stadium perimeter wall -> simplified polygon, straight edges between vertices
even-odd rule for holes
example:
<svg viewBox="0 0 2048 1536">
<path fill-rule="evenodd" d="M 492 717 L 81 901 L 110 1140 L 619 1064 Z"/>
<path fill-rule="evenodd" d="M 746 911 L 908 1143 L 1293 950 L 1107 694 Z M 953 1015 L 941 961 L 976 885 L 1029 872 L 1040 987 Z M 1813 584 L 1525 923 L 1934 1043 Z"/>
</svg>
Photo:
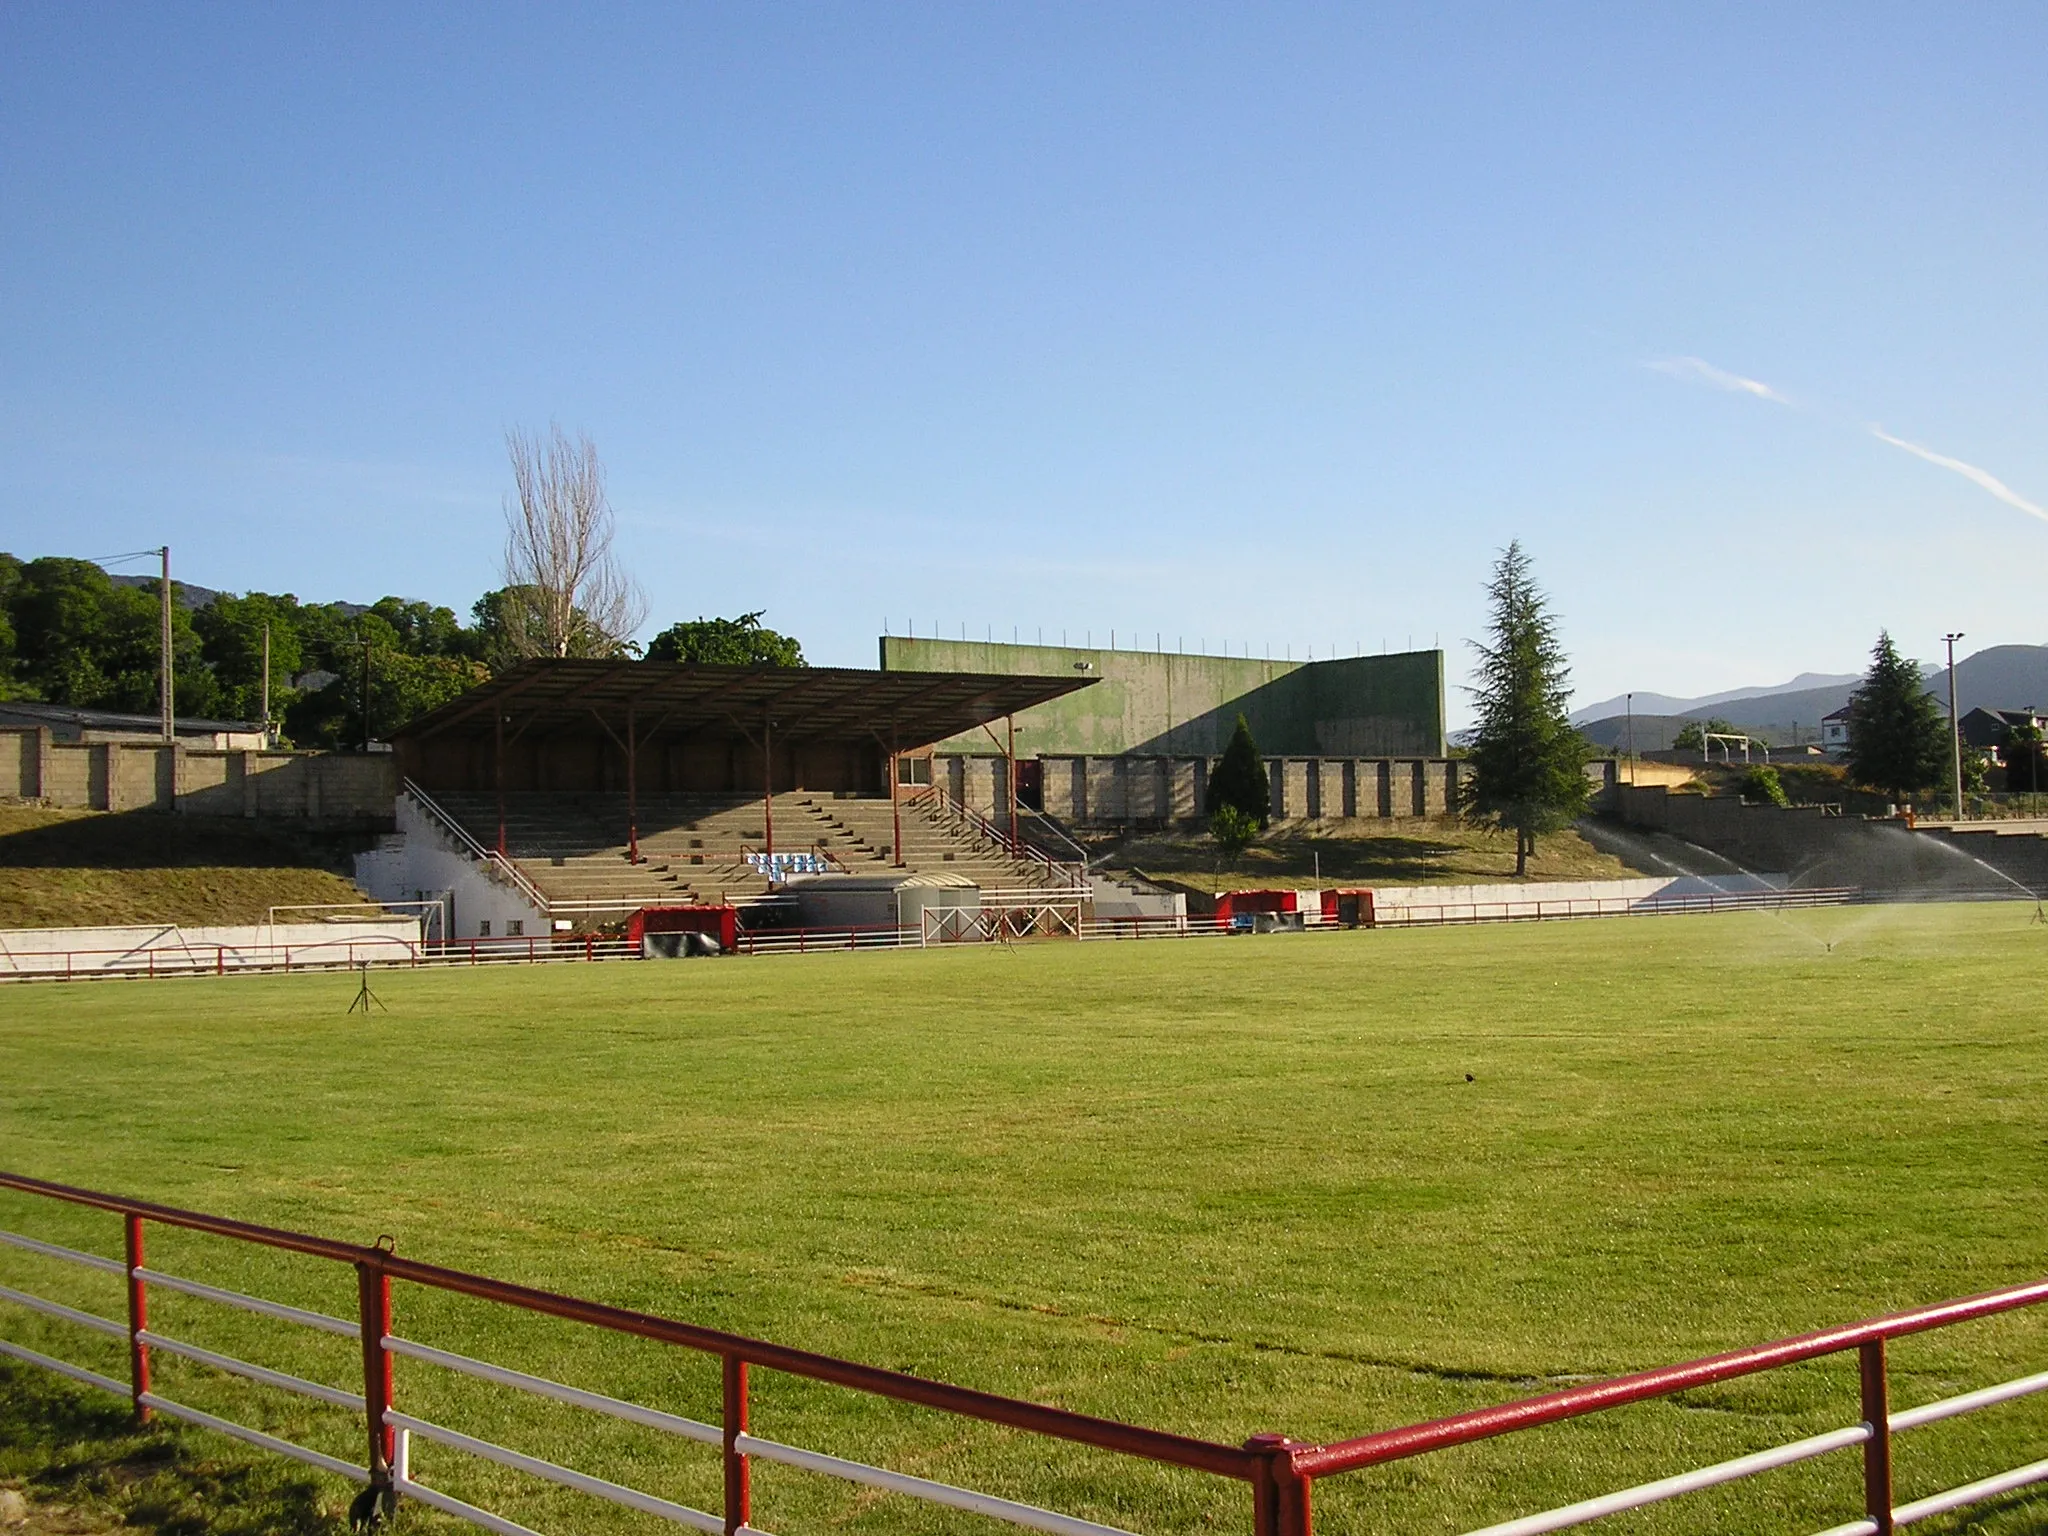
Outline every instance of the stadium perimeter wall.
<svg viewBox="0 0 2048 1536">
<path fill-rule="evenodd" d="M 1617 785 L 1613 802 L 1618 819 L 1630 826 L 1666 832 L 1725 857 L 1745 869 L 1788 873 L 1793 889 L 1853 887 L 1876 892 L 1974 893 L 2001 889 L 2001 875 L 1950 846 L 1947 839 L 1931 831 L 1915 831 L 1902 821 L 1831 815 L 1826 807 L 1784 807 L 1744 803 L 1731 797 L 1671 793 L 1666 787 Z"/>
<path fill-rule="evenodd" d="M 1291 662 L 1130 650 L 1056 647 L 884 636 L 880 641 L 881 669 L 1099 678 L 1097 685 L 1025 711 L 1016 717 L 1018 756 L 1088 755 L 1218 756 L 1243 712 L 1263 753 L 1282 756 L 1441 758 L 1445 753 L 1443 655 L 1435 650 L 1314 662 Z M 987 734 L 977 731 L 937 744 L 940 755 L 987 752 L 992 744 Z"/>
<path fill-rule="evenodd" d="M 387 830 L 392 827 L 398 784 L 397 766 L 391 754 L 332 754 L 190 748 L 184 744 L 120 742 L 72 743 L 54 741 L 47 727 L 0 727 L 0 797 L 39 802 L 60 808 L 118 811 L 150 810 L 203 815 L 277 819 L 330 829 Z"/>
</svg>

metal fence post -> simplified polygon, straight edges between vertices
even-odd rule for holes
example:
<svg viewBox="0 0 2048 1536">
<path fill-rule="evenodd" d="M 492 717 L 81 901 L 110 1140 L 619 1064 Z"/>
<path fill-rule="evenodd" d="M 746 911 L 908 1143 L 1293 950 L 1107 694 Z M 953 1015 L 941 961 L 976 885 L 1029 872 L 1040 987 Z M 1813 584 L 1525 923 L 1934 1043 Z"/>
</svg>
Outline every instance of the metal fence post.
<svg viewBox="0 0 2048 1536">
<path fill-rule="evenodd" d="M 1266 1460 L 1265 1475 L 1254 1483 L 1255 1536 L 1312 1536 L 1310 1481 L 1295 1471 L 1289 1448 L 1294 1444 L 1286 1435 L 1269 1433 L 1255 1436 L 1245 1442 L 1246 1449 L 1263 1454 Z"/>
<path fill-rule="evenodd" d="M 749 1420 L 748 1368 L 746 1361 L 734 1354 L 723 1356 L 723 1410 L 724 1530 L 730 1536 L 749 1525 L 751 1516 L 750 1460 L 736 1448 L 736 1436 L 747 1432 Z"/>
<path fill-rule="evenodd" d="M 385 1420 L 393 1399 L 393 1373 L 391 1357 L 382 1343 L 392 1326 L 390 1279 L 380 1263 L 358 1261 L 359 1307 L 369 1459 L 368 1466 L 373 1490 L 389 1490 L 393 1458 L 393 1430 Z"/>
<path fill-rule="evenodd" d="M 132 1399 L 137 1420 L 148 1423 L 153 1412 L 142 1399 L 151 1391 L 149 1350 L 141 1336 L 148 1326 L 146 1285 L 137 1272 L 144 1266 L 144 1243 L 141 1217 L 131 1214 L 125 1217 L 126 1284 L 129 1316 L 129 1343 Z"/>
<path fill-rule="evenodd" d="M 1865 1516 L 1875 1527 L 1876 1536 L 1891 1536 L 1894 1529 L 1892 1472 L 1885 1343 L 1882 1337 L 1859 1346 L 1861 1405 L 1863 1418 L 1873 1432 L 1864 1447 Z"/>
</svg>

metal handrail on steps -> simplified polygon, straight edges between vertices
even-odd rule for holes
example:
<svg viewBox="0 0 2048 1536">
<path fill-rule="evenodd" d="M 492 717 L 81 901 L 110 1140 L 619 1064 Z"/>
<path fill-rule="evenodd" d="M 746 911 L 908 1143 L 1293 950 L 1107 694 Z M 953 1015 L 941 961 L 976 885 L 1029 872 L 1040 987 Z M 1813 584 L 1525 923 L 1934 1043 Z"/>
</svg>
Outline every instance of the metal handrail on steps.
<svg viewBox="0 0 2048 1536">
<path fill-rule="evenodd" d="M 436 825 L 455 839 L 470 856 L 511 884 L 544 915 L 551 915 L 552 902 L 510 858 L 484 846 L 454 817 L 436 802 L 409 777 L 401 781 L 402 792 L 409 796 Z"/>
<path fill-rule="evenodd" d="M 932 784 L 918 799 L 930 798 L 942 813 L 952 816 L 970 832 L 997 844 L 1010 859 L 1043 866 L 1043 871 L 1067 886 L 1085 884 L 1085 861 L 1080 866 L 1080 876 L 1075 873 L 1076 865 L 1054 859 L 1051 855 L 1019 839 L 1012 840 L 1006 830 L 964 803 L 953 798 L 948 790 Z"/>
</svg>

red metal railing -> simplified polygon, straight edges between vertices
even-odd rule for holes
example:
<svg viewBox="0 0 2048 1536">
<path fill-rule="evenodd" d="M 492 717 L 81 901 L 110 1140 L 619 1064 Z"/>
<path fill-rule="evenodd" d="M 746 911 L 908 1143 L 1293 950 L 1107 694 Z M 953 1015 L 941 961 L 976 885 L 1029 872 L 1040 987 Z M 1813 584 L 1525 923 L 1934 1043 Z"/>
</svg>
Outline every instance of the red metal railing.
<svg viewBox="0 0 2048 1536">
<path fill-rule="evenodd" d="M 404 1258 L 384 1246 L 366 1247 L 11 1174 L 0 1174 L 0 1187 L 120 1215 L 128 1259 L 122 1263 L 6 1232 L 0 1242 L 123 1275 L 131 1298 L 126 1324 L 1 1286 L 0 1299 L 128 1341 L 132 1381 L 124 1384 L 64 1361 L 0 1340 L 0 1352 L 132 1399 L 139 1414 L 165 1413 L 369 1485 L 372 1497 L 405 1495 L 491 1530 L 523 1534 L 525 1527 L 418 1482 L 409 1473 L 408 1441 L 416 1435 L 623 1505 L 724 1536 L 750 1529 L 750 1461 L 762 1458 L 1066 1536 L 1129 1536 L 1115 1528 L 1023 1503 L 763 1439 L 749 1425 L 749 1366 L 778 1371 L 1025 1432 L 1259 1485 L 1274 1454 L 1270 1448 L 1230 1446 L 1049 1407 Z M 403 1413 L 395 1404 L 392 1364 L 397 1354 L 718 1446 L 724 1462 L 724 1511 L 716 1516 L 565 1468 Z M 395 1334 L 392 1281 L 416 1284 L 711 1355 L 722 1363 L 723 1422 L 710 1425 L 415 1343 Z M 360 1314 L 355 1321 L 331 1317 L 148 1269 L 142 1263 L 143 1224 L 148 1221 L 349 1265 L 356 1272 Z M 147 1290 L 153 1285 L 361 1340 L 363 1382 L 360 1394 L 287 1375 L 156 1334 L 147 1327 Z M 230 1373 L 363 1413 L 367 1454 L 361 1467 L 167 1399 L 151 1390 L 150 1351 L 168 1351 Z"/>
<path fill-rule="evenodd" d="M 403 1494 L 489 1529 L 521 1536 L 526 1528 L 415 1481 L 409 1472 L 408 1443 L 416 1435 L 611 1501 L 722 1536 L 751 1529 L 750 1461 L 760 1458 L 1066 1536 L 1121 1536 L 1114 1528 L 1012 1500 L 791 1446 L 755 1435 L 749 1423 L 749 1366 L 770 1369 L 960 1416 L 1251 1484 L 1255 1536 L 1310 1536 L 1314 1481 L 1852 1351 L 1860 1369 L 1859 1422 L 1734 1459 L 1490 1526 L 1469 1536 L 1539 1536 L 1844 1449 L 1863 1448 L 1863 1514 L 1822 1536 L 1881 1536 L 1919 1520 L 2048 1481 L 2048 1460 L 2039 1460 L 1899 1506 L 1893 1504 L 1891 1447 L 1894 1435 L 2048 1389 L 2048 1370 L 1894 1413 L 1890 1408 L 1885 1346 L 1891 1340 L 2048 1302 L 2048 1279 L 1348 1440 L 1316 1445 L 1267 1434 L 1233 1446 L 1084 1415 L 402 1258 L 384 1246 L 366 1247 L 2 1173 L 0 1187 L 115 1213 L 122 1221 L 123 1262 L 0 1231 L 0 1242 L 120 1275 L 128 1292 L 125 1324 L 0 1285 L 0 1299 L 127 1341 L 131 1381 L 123 1383 L 1 1339 L 0 1352 L 130 1398 L 139 1414 L 167 1413 L 369 1485 L 374 1497 Z M 723 1514 L 695 1510 L 406 1415 L 395 1405 L 392 1360 L 396 1354 L 716 1446 L 725 1466 Z M 391 1287 L 394 1279 L 704 1353 L 719 1358 L 723 1381 L 721 1422 L 714 1426 L 437 1349 L 396 1335 Z M 357 1276 L 358 1320 L 330 1317 L 149 1269 L 144 1264 L 144 1225 L 150 1221 L 350 1265 Z M 147 1311 L 151 1285 L 361 1340 L 363 1384 L 358 1394 L 243 1362 L 154 1332 Z M 363 1414 L 367 1440 L 362 1467 L 166 1399 L 152 1389 L 150 1359 L 154 1349 Z"/>
</svg>

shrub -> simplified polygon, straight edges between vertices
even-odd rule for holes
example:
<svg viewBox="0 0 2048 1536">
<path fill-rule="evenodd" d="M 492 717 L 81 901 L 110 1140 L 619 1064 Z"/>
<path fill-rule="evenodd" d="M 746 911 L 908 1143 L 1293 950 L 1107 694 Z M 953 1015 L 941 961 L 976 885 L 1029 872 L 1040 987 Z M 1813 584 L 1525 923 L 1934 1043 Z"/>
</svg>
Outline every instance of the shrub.
<svg viewBox="0 0 2048 1536">
<path fill-rule="evenodd" d="M 1215 810 L 1210 819 L 1210 831 L 1218 846 L 1225 852 L 1233 855 L 1240 852 L 1256 838 L 1260 830 L 1258 821 L 1235 805 L 1223 804 Z"/>
<path fill-rule="evenodd" d="M 1746 802 L 1788 807 L 1790 801 L 1777 769 L 1768 765 L 1759 764 L 1750 767 L 1741 782 L 1741 797 Z"/>
</svg>

